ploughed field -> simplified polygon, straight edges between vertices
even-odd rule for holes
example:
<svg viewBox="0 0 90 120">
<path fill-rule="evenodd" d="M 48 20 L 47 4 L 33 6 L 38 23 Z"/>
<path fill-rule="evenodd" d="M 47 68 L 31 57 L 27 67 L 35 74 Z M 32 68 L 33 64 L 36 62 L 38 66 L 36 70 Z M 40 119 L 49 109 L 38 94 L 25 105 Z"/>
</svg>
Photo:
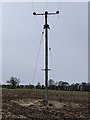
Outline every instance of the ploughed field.
<svg viewBox="0 0 90 120">
<path fill-rule="evenodd" d="M 89 117 L 88 100 L 88 92 L 83 92 L 69 91 L 49 90 L 48 97 L 48 105 L 45 103 L 44 98 L 44 90 L 40 90 L 22 89 L 2 89 L 2 120 L 88 120 L 90 116 Z"/>
</svg>

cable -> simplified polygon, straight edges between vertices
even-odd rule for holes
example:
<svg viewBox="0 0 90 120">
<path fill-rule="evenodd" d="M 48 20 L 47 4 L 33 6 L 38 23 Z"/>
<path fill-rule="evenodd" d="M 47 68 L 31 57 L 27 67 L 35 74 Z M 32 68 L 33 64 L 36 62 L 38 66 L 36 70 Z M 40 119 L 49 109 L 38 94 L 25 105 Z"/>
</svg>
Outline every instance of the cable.
<svg viewBox="0 0 90 120">
<path fill-rule="evenodd" d="M 40 32 L 41 30 L 41 28 L 36 18 L 36 16 L 34 16 L 34 19 L 36 23 L 37 27 L 39 30 Z M 35 11 L 34 4 L 34 2 L 32 2 L 32 11 Z"/>
<path fill-rule="evenodd" d="M 41 29 L 37 20 L 35 15 L 34 14 L 34 19 L 39 30 L 40 32 L 41 30 Z"/>
<path fill-rule="evenodd" d="M 46 11 L 48 8 L 47 0 L 46 1 Z"/>
<path fill-rule="evenodd" d="M 55 79 L 54 72 L 53 62 L 52 55 L 52 50 L 50 45 L 50 41 L 49 44 L 50 47 L 49 48 L 50 54 L 50 59 L 51 57 L 50 61 L 51 59 L 51 63 L 52 71 L 51 69 L 52 73 L 53 79 Z"/>
<path fill-rule="evenodd" d="M 32 86 L 33 84 L 33 80 L 34 82 L 36 72 L 38 61 L 38 60 L 40 53 L 41 46 L 43 37 L 44 31 L 42 31 L 41 40 L 40 38 L 40 43 L 37 56 L 36 60 L 36 64 L 35 65 L 33 77 L 32 82 Z"/>
<path fill-rule="evenodd" d="M 50 55 L 51 60 L 50 58 L 51 62 L 52 72 L 53 79 L 55 79 L 54 69 L 53 64 L 52 51 L 50 44 L 50 40 L 49 43 L 50 49 L 49 47 Z M 51 28 L 51 30 L 53 30 L 59 22 L 59 15 L 57 15 L 58 20 L 57 21 Z M 61 7 L 61 4 L 62 3 L 58 4 L 58 11 Z"/>
<path fill-rule="evenodd" d="M 59 15 L 57 15 L 57 19 L 58 18 L 54 25 L 51 27 L 52 30 L 56 27 L 59 22 Z"/>
<path fill-rule="evenodd" d="M 56 27 L 60 20 L 60 14 L 57 15 L 57 20 L 53 26 L 51 28 L 52 30 Z M 59 2 L 57 6 L 57 11 L 58 9 L 61 13 L 61 2 Z"/>
<path fill-rule="evenodd" d="M 53 64 L 52 49 L 51 50 L 50 40 L 49 43 L 50 49 L 49 47 L 50 55 L 51 60 L 50 58 L 51 62 L 52 72 L 53 79 L 55 79 L 54 69 Z M 57 15 L 58 19 L 57 21 L 53 26 L 52 28 L 51 26 L 51 30 L 53 30 L 59 22 L 59 15 Z M 59 9 L 57 10 L 61 9 L 61 3 L 59 3 L 57 8 Z"/>
<path fill-rule="evenodd" d="M 32 2 L 32 8 L 35 12 L 34 6 L 34 2 Z"/>
<path fill-rule="evenodd" d="M 40 42 L 40 44 L 37 57 L 35 66 L 34 71 L 32 82 L 33 85 L 33 80 L 34 82 L 36 72 L 38 61 L 39 56 L 42 42 L 42 38 L 43 38 L 44 31 L 43 30 Z M 51 60 L 51 64 L 52 68 L 53 80 L 54 78 L 54 73 L 53 64 L 52 55 L 51 48 L 49 48 Z M 41 31 L 41 29 L 35 16 L 34 15 L 34 19 L 36 23 L 39 30 Z M 52 28 L 53 30 L 55 27 L 58 23 L 57 21 Z M 32 9 L 35 10 L 34 7 L 34 3 L 32 1 Z M 47 7 L 47 0 L 46 2 L 46 9 Z M 59 16 L 57 17 L 59 18 Z M 58 20 L 59 20 L 60 19 L 58 19 Z"/>
</svg>

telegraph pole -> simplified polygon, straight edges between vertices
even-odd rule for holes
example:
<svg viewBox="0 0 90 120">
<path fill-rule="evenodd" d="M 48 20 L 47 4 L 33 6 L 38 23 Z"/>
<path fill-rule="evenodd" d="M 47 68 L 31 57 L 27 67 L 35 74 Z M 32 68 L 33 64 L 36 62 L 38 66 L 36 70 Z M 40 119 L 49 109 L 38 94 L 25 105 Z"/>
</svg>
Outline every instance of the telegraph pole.
<svg viewBox="0 0 90 120">
<path fill-rule="evenodd" d="M 45 70 L 44 68 L 45 72 L 45 102 L 48 103 L 48 69 L 49 71 L 48 66 L 48 29 L 50 29 L 48 24 L 47 23 L 47 19 L 48 15 L 60 14 L 59 13 L 59 11 L 56 11 L 56 13 L 48 13 L 46 10 L 45 13 L 42 13 L 38 14 L 35 12 L 33 12 L 33 15 L 44 15 L 45 17 L 45 23 L 44 27 L 45 31 Z"/>
</svg>

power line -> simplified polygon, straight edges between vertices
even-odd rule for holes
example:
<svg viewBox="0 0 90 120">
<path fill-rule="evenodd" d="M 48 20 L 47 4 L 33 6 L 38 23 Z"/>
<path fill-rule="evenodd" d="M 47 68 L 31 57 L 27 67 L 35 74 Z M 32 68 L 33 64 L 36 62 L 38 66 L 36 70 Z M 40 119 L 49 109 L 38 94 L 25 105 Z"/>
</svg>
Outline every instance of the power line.
<svg viewBox="0 0 90 120">
<path fill-rule="evenodd" d="M 60 21 L 60 16 L 61 15 L 57 14 L 57 19 L 54 25 L 51 26 L 51 30 L 55 30 L 54 29 L 58 24 Z M 61 11 L 62 3 L 61 2 L 57 2 L 57 9 Z"/>
<path fill-rule="evenodd" d="M 34 15 L 34 19 L 36 23 L 38 29 L 41 33 L 41 28 L 35 16 Z M 34 4 L 34 2 L 32 2 L 32 10 L 35 11 Z"/>
<path fill-rule="evenodd" d="M 52 52 L 52 48 L 51 47 L 49 48 L 50 54 L 51 66 L 51 70 L 53 79 L 55 79 L 54 70 L 53 61 Z"/>
<path fill-rule="evenodd" d="M 60 18 L 59 20 L 59 15 L 57 15 L 57 20 L 53 26 L 52 25 L 51 30 L 52 30 L 58 25 Z"/>
<path fill-rule="evenodd" d="M 35 16 L 34 15 L 34 19 L 36 23 L 37 27 L 39 30 L 40 32 L 41 30 L 40 25 L 39 24 Z"/>
<path fill-rule="evenodd" d="M 47 0 L 46 1 L 46 11 L 48 7 Z"/>
<path fill-rule="evenodd" d="M 32 83 L 32 85 L 35 78 L 37 66 L 40 53 L 42 42 L 44 31 L 42 31 L 40 42 L 38 52 L 36 60 L 36 62 L 33 75 Z"/>
</svg>

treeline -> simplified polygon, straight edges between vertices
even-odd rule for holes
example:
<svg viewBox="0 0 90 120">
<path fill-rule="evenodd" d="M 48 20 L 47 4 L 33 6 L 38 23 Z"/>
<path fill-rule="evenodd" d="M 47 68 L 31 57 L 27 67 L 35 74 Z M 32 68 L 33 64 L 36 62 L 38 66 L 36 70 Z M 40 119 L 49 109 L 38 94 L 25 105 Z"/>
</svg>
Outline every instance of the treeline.
<svg viewBox="0 0 90 120">
<path fill-rule="evenodd" d="M 80 83 L 74 83 L 70 85 L 68 82 L 61 81 L 57 82 L 54 82 L 54 80 L 50 79 L 48 83 L 48 89 L 51 90 L 59 90 L 72 91 L 90 91 L 90 85 L 89 81 L 88 83 L 84 82 Z M 40 84 L 41 83 L 38 83 L 35 88 L 38 89 L 45 89 L 45 86 Z"/>
<path fill-rule="evenodd" d="M 53 81 L 55 80 L 50 79 L 48 83 L 48 89 L 51 90 L 58 90 L 73 91 L 90 91 L 90 85 L 89 81 L 88 83 L 84 82 L 80 83 L 74 83 L 70 85 L 68 82 L 61 81 L 57 82 Z M 4 84 L 3 83 L 2 88 L 8 88 L 12 89 L 19 88 L 25 88 L 30 89 L 28 88 L 33 89 L 45 89 L 45 86 L 40 84 L 40 82 L 37 83 L 37 85 L 30 85 L 32 84 L 26 85 L 20 85 L 20 80 L 19 79 L 15 77 L 11 77 L 9 81 L 8 79 L 6 82 L 8 84 Z"/>
</svg>

